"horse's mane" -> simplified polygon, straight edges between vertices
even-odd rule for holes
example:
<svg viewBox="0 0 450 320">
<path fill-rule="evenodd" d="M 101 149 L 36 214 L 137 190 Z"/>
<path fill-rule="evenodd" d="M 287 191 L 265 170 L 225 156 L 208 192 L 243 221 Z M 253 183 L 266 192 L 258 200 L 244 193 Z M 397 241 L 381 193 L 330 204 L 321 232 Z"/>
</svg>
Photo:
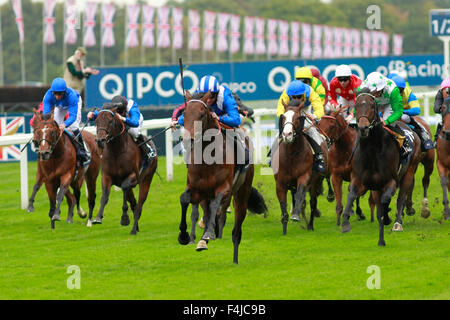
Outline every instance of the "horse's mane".
<svg viewBox="0 0 450 320">
<path fill-rule="evenodd" d="M 51 118 L 51 113 L 46 113 L 48 114 L 42 114 L 41 117 L 42 120 L 50 120 Z"/>
<path fill-rule="evenodd" d="M 366 87 L 362 88 L 357 94 L 358 95 L 362 93 L 370 93 L 370 89 Z"/>
<path fill-rule="evenodd" d="M 203 92 L 194 92 L 193 96 L 192 94 L 192 99 L 199 99 L 203 98 L 203 96 L 207 93 Z"/>
<path fill-rule="evenodd" d="M 305 100 L 302 99 L 292 99 L 291 101 L 290 99 L 288 106 L 297 107 Z"/>
</svg>

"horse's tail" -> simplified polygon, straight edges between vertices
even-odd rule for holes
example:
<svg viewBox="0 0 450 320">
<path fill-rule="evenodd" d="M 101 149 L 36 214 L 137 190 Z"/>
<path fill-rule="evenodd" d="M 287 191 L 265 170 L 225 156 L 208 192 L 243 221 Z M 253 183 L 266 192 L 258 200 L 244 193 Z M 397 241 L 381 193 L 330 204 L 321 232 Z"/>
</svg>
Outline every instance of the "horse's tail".
<svg viewBox="0 0 450 320">
<path fill-rule="evenodd" d="M 264 199 L 262 195 L 253 187 L 252 188 L 248 201 L 248 210 L 249 210 L 254 213 L 258 214 L 262 214 L 266 212 L 267 212 L 268 209 Z"/>
</svg>

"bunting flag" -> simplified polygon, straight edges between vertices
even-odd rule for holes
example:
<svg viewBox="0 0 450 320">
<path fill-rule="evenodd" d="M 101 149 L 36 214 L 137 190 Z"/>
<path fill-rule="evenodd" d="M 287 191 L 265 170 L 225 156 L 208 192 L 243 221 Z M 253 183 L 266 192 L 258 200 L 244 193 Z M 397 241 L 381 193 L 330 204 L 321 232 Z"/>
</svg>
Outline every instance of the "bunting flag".
<svg viewBox="0 0 450 320">
<path fill-rule="evenodd" d="M 241 17 L 238 15 L 231 15 L 230 22 L 230 53 L 234 54 L 240 50 L 240 35 L 241 37 L 240 28 L 240 21 Z"/>
<path fill-rule="evenodd" d="M 402 55 L 403 37 L 403 35 L 395 34 L 394 33 L 392 41 L 393 51 L 393 55 L 397 56 Z"/>
<path fill-rule="evenodd" d="M 380 34 L 381 42 L 381 55 L 383 56 L 387 56 L 389 53 L 389 38 L 390 38 L 389 34 L 385 32 L 381 32 Z"/>
<path fill-rule="evenodd" d="M 54 11 L 56 3 L 57 0 L 44 0 L 44 36 L 43 41 L 47 44 L 51 44 L 56 42 L 54 29 L 54 25 L 56 20 L 54 16 Z"/>
<path fill-rule="evenodd" d="M 196 50 L 200 49 L 200 16 L 198 11 L 196 10 L 192 10 L 192 9 L 188 11 L 188 23 L 189 27 L 188 48 L 190 50 Z"/>
<path fill-rule="evenodd" d="M 353 44 L 352 42 L 353 38 L 351 29 L 347 28 L 343 28 L 344 38 L 344 45 L 343 56 L 346 57 L 352 57 L 353 55 Z"/>
<path fill-rule="evenodd" d="M 337 58 L 341 58 L 343 55 L 343 39 L 344 33 L 343 35 L 344 28 L 336 27 L 334 27 L 334 57 Z"/>
<path fill-rule="evenodd" d="M 95 32 L 94 30 L 96 25 L 96 21 L 97 3 L 95 2 L 87 2 L 85 6 L 84 13 L 84 30 L 83 45 L 86 47 L 91 47 L 96 45 L 96 41 Z"/>
<path fill-rule="evenodd" d="M 361 31 L 358 29 L 353 29 L 351 30 L 352 36 L 352 41 L 353 51 L 352 56 L 355 57 L 360 57 L 362 56 L 361 47 Z"/>
<path fill-rule="evenodd" d="M 380 35 L 381 35 L 379 31 L 376 31 L 372 30 L 371 33 L 371 56 L 374 57 L 380 56 L 381 47 L 380 42 L 381 38 Z"/>
<path fill-rule="evenodd" d="M 362 56 L 365 57 L 370 57 L 371 42 L 371 38 L 372 34 L 370 30 L 363 30 L 362 33 L 363 44 L 362 49 Z"/>
<path fill-rule="evenodd" d="M 322 57 L 322 30 L 323 26 L 321 25 L 313 25 L 313 45 L 312 58 L 317 59 Z"/>
<path fill-rule="evenodd" d="M 268 19 L 267 22 L 267 52 L 269 56 L 274 55 L 278 53 L 278 46 L 276 30 L 278 25 L 278 20 L 272 19 Z"/>
<path fill-rule="evenodd" d="M 12 5 L 15 15 L 15 19 L 19 34 L 19 39 L 20 43 L 23 43 L 24 41 L 24 25 L 23 20 L 22 9 L 21 0 L 10 0 L 12 1 Z"/>
<path fill-rule="evenodd" d="M 264 54 L 266 53 L 265 34 L 265 19 L 256 17 L 255 20 L 255 35 L 256 39 L 255 46 L 255 53 L 258 54 Z"/>
<path fill-rule="evenodd" d="M 130 5 L 126 6 L 126 11 L 127 23 L 126 27 L 127 29 L 125 41 L 125 46 L 128 47 L 135 47 L 139 46 L 138 33 L 139 26 L 138 22 L 140 11 L 140 6 L 137 4 L 133 4 L 135 5 Z"/>
<path fill-rule="evenodd" d="M 205 51 L 209 51 L 213 50 L 214 46 L 215 23 L 216 19 L 216 12 L 210 11 L 204 11 L 203 24 L 203 50 Z"/>
<path fill-rule="evenodd" d="M 64 42 L 68 44 L 74 45 L 77 41 L 77 13 L 76 0 L 65 0 L 65 29 Z"/>
<path fill-rule="evenodd" d="M 182 23 L 183 17 L 183 8 L 172 7 L 172 45 L 174 49 L 178 49 L 182 48 L 183 44 L 183 27 Z"/>
<path fill-rule="evenodd" d="M 228 50 L 228 24 L 231 15 L 228 13 L 218 13 L 217 20 L 217 28 L 218 26 L 216 41 L 217 41 L 216 46 L 218 52 L 224 52 Z"/>
<path fill-rule="evenodd" d="M 170 8 L 166 6 L 162 6 L 158 8 L 158 28 L 157 47 L 162 48 L 168 48 L 170 45 L 170 26 L 169 22 Z"/>
<path fill-rule="evenodd" d="M 328 26 L 323 26 L 324 43 L 323 44 L 323 57 L 326 58 L 334 58 L 333 41 L 334 35 L 333 28 Z"/>
<path fill-rule="evenodd" d="M 308 23 L 302 23 L 302 58 L 310 58 L 312 53 L 311 40 L 311 25 Z"/>
<path fill-rule="evenodd" d="M 244 41 L 243 50 L 244 54 L 252 54 L 255 52 L 254 47 L 254 17 L 250 17 L 246 16 L 248 17 L 244 17 Z"/>
<path fill-rule="evenodd" d="M 299 45 L 300 39 L 300 23 L 298 22 L 291 22 L 290 28 L 291 30 L 291 57 L 294 58 L 298 57 L 298 56 L 300 52 L 300 43 Z"/>
<path fill-rule="evenodd" d="M 154 30 L 155 26 L 153 21 L 154 19 L 155 8 L 149 5 L 143 5 L 142 8 L 142 38 L 141 42 L 144 47 L 149 48 L 154 47 L 155 45 Z"/>
<path fill-rule="evenodd" d="M 102 46 L 105 47 L 112 47 L 115 45 L 114 30 L 114 21 L 113 23 L 115 12 L 115 5 L 112 3 L 108 4 L 103 4 L 102 7 Z"/>
<path fill-rule="evenodd" d="M 289 54 L 289 22 L 284 20 L 279 20 L 278 23 L 278 39 L 279 47 L 278 54 L 281 56 L 288 56 Z"/>
</svg>

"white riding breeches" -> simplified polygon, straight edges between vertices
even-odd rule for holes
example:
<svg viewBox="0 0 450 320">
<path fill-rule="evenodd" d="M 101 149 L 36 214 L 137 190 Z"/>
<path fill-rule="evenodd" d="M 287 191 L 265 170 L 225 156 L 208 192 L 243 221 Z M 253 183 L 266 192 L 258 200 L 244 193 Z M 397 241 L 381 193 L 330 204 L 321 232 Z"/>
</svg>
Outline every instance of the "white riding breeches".
<svg viewBox="0 0 450 320">
<path fill-rule="evenodd" d="M 81 121 L 81 117 L 82 99 L 80 96 L 78 102 L 78 107 L 76 119 L 70 126 L 65 129 L 67 129 L 71 131 L 75 131 L 79 129 L 79 126 Z M 54 110 L 54 119 L 57 124 L 60 125 L 64 123 L 64 119 L 67 113 L 67 109 L 66 109 L 55 107 Z"/>
<path fill-rule="evenodd" d="M 304 133 L 306 134 L 311 138 L 320 146 L 324 140 L 322 136 L 316 127 L 312 125 L 312 123 L 310 119 L 307 118 L 305 119 L 304 128 L 310 128 Z"/>
<path fill-rule="evenodd" d="M 144 115 L 140 114 L 139 125 L 138 127 L 131 127 L 128 129 L 128 133 L 135 139 L 141 134 L 141 131 L 143 123 L 143 116 Z"/>
</svg>

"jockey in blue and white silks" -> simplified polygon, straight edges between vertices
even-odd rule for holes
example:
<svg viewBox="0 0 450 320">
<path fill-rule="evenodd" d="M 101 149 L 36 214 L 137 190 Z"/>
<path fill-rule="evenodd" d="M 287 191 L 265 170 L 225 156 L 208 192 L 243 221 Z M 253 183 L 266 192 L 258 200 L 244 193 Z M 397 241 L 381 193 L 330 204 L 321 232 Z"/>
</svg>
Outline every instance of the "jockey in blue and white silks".
<svg viewBox="0 0 450 320">
<path fill-rule="evenodd" d="M 89 164 L 90 160 L 90 155 L 87 153 L 82 136 L 79 130 L 79 126 L 81 119 L 82 100 L 80 94 L 75 90 L 67 86 L 65 80 L 61 78 L 55 78 L 52 82 L 51 88 L 45 93 L 43 100 L 43 114 L 51 113 L 51 112 L 54 107 L 54 120 L 62 130 L 67 129 L 73 132 L 77 148 L 77 155 L 82 166 Z M 64 119 L 68 111 L 69 117 L 65 120 Z"/>
</svg>

